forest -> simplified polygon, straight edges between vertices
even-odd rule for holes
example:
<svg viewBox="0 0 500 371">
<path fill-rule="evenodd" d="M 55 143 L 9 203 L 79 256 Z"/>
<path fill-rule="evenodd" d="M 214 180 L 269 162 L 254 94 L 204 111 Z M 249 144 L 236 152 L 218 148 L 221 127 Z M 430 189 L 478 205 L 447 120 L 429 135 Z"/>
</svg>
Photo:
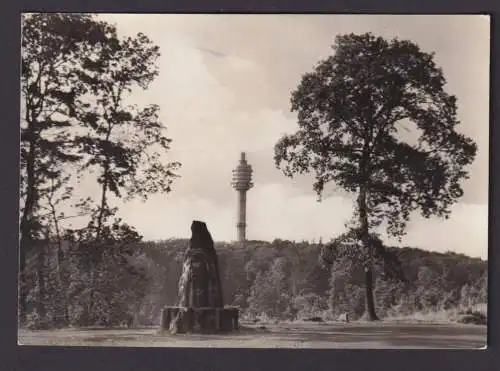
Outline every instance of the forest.
<svg viewBox="0 0 500 371">
<path fill-rule="evenodd" d="M 30 293 L 29 325 L 37 327 L 43 322 L 45 327 L 86 326 L 157 326 L 163 306 L 176 304 L 179 277 L 188 240 L 172 239 L 164 241 L 136 243 L 130 247 L 127 265 L 122 265 L 110 257 L 101 262 L 97 282 L 91 285 L 87 271 L 78 266 L 78 254 L 70 244 L 65 244 L 64 276 L 68 277 L 63 288 L 57 278 L 57 246 L 47 246 L 42 272 L 44 279 L 44 291 L 36 288 Z M 341 266 L 328 266 L 322 262 L 321 251 L 326 246 L 316 243 L 276 240 L 272 242 L 251 241 L 243 248 L 235 243 L 216 243 L 225 304 L 240 307 L 242 319 L 251 320 L 305 320 L 317 317 L 323 320 L 335 320 L 341 313 L 347 313 L 354 321 L 363 315 L 365 302 L 362 271 L 346 277 Z M 453 313 L 458 310 L 465 311 L 480 307 L 484 313 L 487 300 L 487 261 L 450 252 L 444 254 L 406 247 L 393 249 L 401 262 L 406 278 L 405 282 L 380 278 L 376 280 L 374 293 L 377 313 L 382 318 L 418 319 L 417 314 Z M 42 303 L 45 309 L 44 319 L 37 318 L 37 308 Z M 454 317 L 439 317 L 440 320 L 453 321 Z M 89 295 L 92 289 L 96 298 L 90 302 Z"/>
</svg>

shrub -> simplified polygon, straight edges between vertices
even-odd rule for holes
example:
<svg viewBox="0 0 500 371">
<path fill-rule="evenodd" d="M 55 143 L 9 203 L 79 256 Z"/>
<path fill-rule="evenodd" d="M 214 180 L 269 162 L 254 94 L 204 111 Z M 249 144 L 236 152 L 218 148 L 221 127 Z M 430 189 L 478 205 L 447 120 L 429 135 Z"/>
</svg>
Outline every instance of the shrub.
<svg viewBox="0 0 500 371">
<path fill-rule="evenodd" d="M 327 299 L 318 295 L 314 293 L 308 293 L 297 296 L 293 300 L 293 307 L 296 312 L 295 319 L 303 319 L 322 318 L 321 314 L 328 309 L 328 303 Z"/>
<path fill-rule="evenodd" d="M 487 316 L 483 313 L 476 311 L 467 311 L 465 315 L 458 319 L 459 324 L 460 323 L 466 324 L 483 325 L 487 325 Z"/>
</svg>

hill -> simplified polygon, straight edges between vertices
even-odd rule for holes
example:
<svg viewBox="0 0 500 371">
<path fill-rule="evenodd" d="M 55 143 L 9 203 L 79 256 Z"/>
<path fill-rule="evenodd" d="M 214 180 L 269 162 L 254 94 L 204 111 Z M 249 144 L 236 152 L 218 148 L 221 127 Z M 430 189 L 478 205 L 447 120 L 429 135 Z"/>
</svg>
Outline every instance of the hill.
<svg viewBox="0 0 500 371">
<path fill-rule="evenodd" d="M 244 316 L 254 318 L 298 319 L 317 316 L 335 318 L 341 313 L 348 312 L 353 319 L 360 318 L 364 308 L 364 293 L 361 274 L 355 274 L 351 277 L 342 277 L 341 267 L 326 267 L 321 264 L 320 255 L 322 246 L 313 243 L 276 240 L 272 242 L 258 241 L 248 241 L 245 248 L 229 243 L 216 243 L 223 286 L 225 304 L 238 306 L 242 309 Z M 389 248 L 396 253 L 402 265 L 407 283 L 377 279 L 375 293 L 378 313 L 384 317 L 407 316 L 417 312 L 435 312 L 457 308 L 471 308 L 480 303 L 486 303 L 487 281 L 487 261 L 450 252 L 443 254 L 410 247 L 398 248 Z M 163 306 L 175 304 L 182 259 L 188 240 L 169 240 L 142 243 L 137 247 L 145 257 L 142 263 L 151 283 L 144 298 L 141 317 L 154 322 Z"/>
<path fill-rule="evenodd" d="M 122 324 L 143 326 L 158 324 L 161 309 L 166 305 L 175 305 L 184 254 L 189 240 L 171 239 L 166 241 L 140 242 L 126 247 L 123 253 L 104 254 L 102 259 L 90 265 L 84 264 L 77 247 L 67 244 L 61 250 L 52 245 L 46 245 L 42 263 L 38 260 L 40 256 L 35 253 L 29 259 L 27 279 L 36 283 L 29 295 L 28 327 L 45 328 L 100 325 L 115 326 Z M 359 319 L 364 310 L 364 294 L 362 275 L 359 271 L 351 275 L 345 274 L 341 265 L 324 266 L 320 260 L 322 244 L 276 240 L 272 242 L 249 240 L 244 249 L 236 244 L 220 242 L 215 244 L 217 250 L 225 304 L 240 306 L 242 319 L 251 320 L 298 320 L 316 317 L 324 320 L 335 319 L 342 313 L 348 313 L 352 320 Z M 481 303 L 484 307 L 487 300 L 487 261 L 453 253 L 442 254 L 409 247 L 389 249 L 399 257 L 407 282 L 390 281 L 378 274 L 375 291 L 377 311 L 382 318 L 415 318 L 443 312 L 445 320 L 459 319 L 458 311 L 473 313 L 472 309 Z"/>
</svg>

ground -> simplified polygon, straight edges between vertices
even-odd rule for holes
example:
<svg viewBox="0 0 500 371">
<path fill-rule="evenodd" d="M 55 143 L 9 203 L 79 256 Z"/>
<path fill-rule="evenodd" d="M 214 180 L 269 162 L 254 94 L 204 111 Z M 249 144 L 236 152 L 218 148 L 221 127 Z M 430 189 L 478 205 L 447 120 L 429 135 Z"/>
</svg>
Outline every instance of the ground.
<svg viewBox="0 0 500 371">
<path fill-rule="evenodd" d="M 284 323 L 259 325 L 243 323 L 238 332 L 222 335 L 181 335 L 159 334 L 157 328 L 137 329 L 70 329 L 47 331 L 19 330 L 19 344 L 24 345 L 102 346 L 158 347 L 211 347 L 234 348 L 390 348 L 424 348 L 477 349 L 486 346 L 486 326 L 446 324 L 415 323 L 409 324 L 381 322 L 375 323 Z"/>
</svg>

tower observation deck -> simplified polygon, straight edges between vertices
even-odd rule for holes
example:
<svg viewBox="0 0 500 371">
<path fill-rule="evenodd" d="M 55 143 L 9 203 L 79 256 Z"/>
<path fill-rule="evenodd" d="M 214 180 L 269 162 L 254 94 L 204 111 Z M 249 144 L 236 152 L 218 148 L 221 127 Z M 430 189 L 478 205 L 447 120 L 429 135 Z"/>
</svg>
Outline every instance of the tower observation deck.
<svg viewBox="0 0 500 371">
<path fill-rule="evenodd" d="M 232 182 L 233 187 L 238 193 L 237 228 L 238 242 L 243 243 L 246 239 L 246 192 L 253 187 L 252 178 L 252 167 L 246 162 L 246 153 L 242 151 L 239 164 L 233 171 Z"/>
</svg>

